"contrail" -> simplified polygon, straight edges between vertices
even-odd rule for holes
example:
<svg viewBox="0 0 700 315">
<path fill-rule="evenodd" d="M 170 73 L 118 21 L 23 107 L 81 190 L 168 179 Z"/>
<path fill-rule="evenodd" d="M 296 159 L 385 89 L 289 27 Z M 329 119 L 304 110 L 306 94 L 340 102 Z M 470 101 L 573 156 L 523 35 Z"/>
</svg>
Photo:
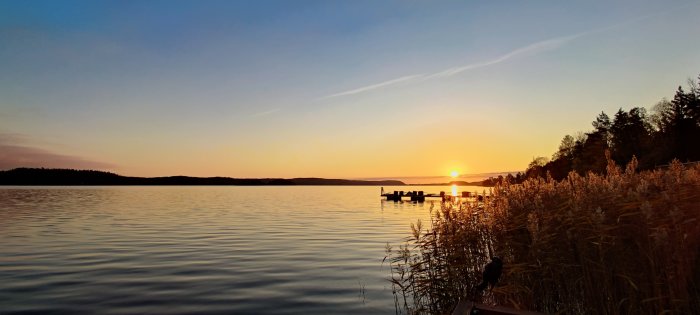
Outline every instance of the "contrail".
<svg viewBox="0 0 700 315">
<path fill-rule="evenodd" d="M 320 99 L 325 99 L 342 96 L 350 95 L 364 92 L 396 84 L 400 83 L 405 82 L 426 76 L 422 74 L 411 75 L 405 76 L 390 80 L 375 84 L 358 88 L 356 89 L 350 90 L 329 95 L 319 98 Z"/>
<path fill-rule="evenodd" d="M 556 49 L 562 46 L 585 33 L 581 33 L 573 35 L 554 38 L 534 43 L 514 50 L 508 53 L 494 59 L 482 62 L 451 68 L 431 74 L 424 78 L 427 79 L 439 78 L 452 76 L 466 71 L 489 66 L 504 62 L 517 57 L 536 54 L 542 52 Z"/>
<path fill-rule="evenodd" d="M 518 48 L 496 58 L 489 60 L 451 68 L 429 74 L 418 74 L 405 76 L 389 80 L 383 82 L 329 95 L 319 98 L 319 100 L 356 94 L 418 79 L 422 81 L 453 76 L 467 71 L 490 66 L 505 62 L 518 57 L 532 55 L 548 51 L 557 49 L 578 38 L 587 35 L 627 25 L 663 14 L 679 8 L 675 8 L 659 12 L 634 18 L 618 23 L 567 36 L 557 37 L 537 42 Z"/>
<path fill-rule="evenodd" d="M 268 115 L 277 112 L 281 110 L 280 108 L 276 108 L 274 109 L 273 109 L 261 112 L 255 113 L 249 116 L 250 117 L 258 117 Z"/>
<path fill-rule="evenodd" d="M 570 41 L 584 34 L 578 34 L 562 37 L 554 38 L 534 43 L 514 50 L 497 58 L 483 62 L 476 63 L 447 69 L 430 74 L 418 74 L 405 76 L 358 88 L 329 95 L 319 98 L 319 100 L 361 93 L 417 79 L 425 80 L 446 77 L 458 74 L 466 71 L 498 64 L 519 56 L 533 54 L 558 48 Z"/>
</svg>

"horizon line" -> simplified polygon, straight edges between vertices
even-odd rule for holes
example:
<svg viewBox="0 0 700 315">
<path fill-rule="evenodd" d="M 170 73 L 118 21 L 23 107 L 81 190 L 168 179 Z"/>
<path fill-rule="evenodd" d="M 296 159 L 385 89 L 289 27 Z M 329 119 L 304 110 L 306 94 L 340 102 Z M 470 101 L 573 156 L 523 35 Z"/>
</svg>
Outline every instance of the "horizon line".
<svg viewBox="0 0 700 315">
<path fill-rule="evenodd" d="M 355 180 L 378 181 L 385 180 L 414 179 L 443 178 L 453 178 L 449 175 L 437 175 L 399 176 L 382 176 L 360 177 L 343 177 L 303 176 L 281 177 L 236 177 L 228 175 L 201 176 L 193 175 L 182 175 L 184 174 L 170 175 L 142 176 L 134 175 L 126 175 L 115 171 L 98 169 L 90 169 L 86 168 L 82 169 L 72 168 L 40 167 L 22 166 L 5 169 L 0 169 L 0 172 L 10 171 L 20 169 L 49 170 L 93 171 L 110 173 L 125 177 L 157 178 L 158 177 L 180 177 L 207 178 L 217 178 L 215 177 L 238 179 L 299 179 L 310 178 L 327 179 L 350 180 Z M 518 171 L 503 171 L 463 174 L 453 179 L 458 180 L 461 178 L 465 178 L 483 175 L 502 174 L 516 174 L 524 170 L 520 170 Z"/>
</svg>

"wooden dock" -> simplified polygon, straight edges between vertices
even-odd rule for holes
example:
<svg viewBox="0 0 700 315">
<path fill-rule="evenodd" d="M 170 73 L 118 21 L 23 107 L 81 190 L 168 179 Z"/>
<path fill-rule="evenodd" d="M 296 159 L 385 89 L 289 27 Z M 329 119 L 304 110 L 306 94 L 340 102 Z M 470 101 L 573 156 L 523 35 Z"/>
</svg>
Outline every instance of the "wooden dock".
<svg viewBox="0 0 700 315">
<path fill-rule="evenodd" d="M 458 198 L 474 198 L 479 201 L 483 201 L 483 196 L 479 195 L 475 195 L 469 192 L 461 192 L 461 196 L 456 196 L 447 194 L 443 191 L 436 193 L 424 193 L 424 191 L 393 191 L 393 193 L 384 193 L 382 189 L 381 197 L 385 197 L 387 201 L 393 201 L 397 202 L 401 201 L 405 198 L 411 201 L 416 202 L 425 202 L 425 198 L 439 198 L 443 201 L 449 201 L 454 200 Z"/>
</svg>

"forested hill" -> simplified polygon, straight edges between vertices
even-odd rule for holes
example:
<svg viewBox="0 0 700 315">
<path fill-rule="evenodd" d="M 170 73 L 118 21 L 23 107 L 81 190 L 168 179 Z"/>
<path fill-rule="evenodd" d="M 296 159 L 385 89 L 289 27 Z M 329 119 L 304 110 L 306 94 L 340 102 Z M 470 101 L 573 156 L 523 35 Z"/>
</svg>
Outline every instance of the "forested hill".
<svg viewBox="0 0 700 315">
<path fill-rule="evenodd" d="M 56 169 L 32 168 L 19 168 L 0 172 L 0 185 L 239 185 L 243 186 L 264 185 L 371 185 L 395 186 L 406 185 L 402 182 L 395 180 L 369 181 L 337 179 L 309 178 L 295 178 L 291 179 L 273 178 L 250 178 L 206 177 L 173 176 L 165 177 L 129 177 L 107 172 L 90 170 Z"/>
<path fill-rule="evenodd" d="M 535 158 L 528 166 L 525 172 L 512 176 L 487 179 L 484 184 L 492 185 L 500 181 L 506 181 L 518 183 L 530 178 L 545 177 L 549 176 L 556 180 L 565 179 L 571 171 L 584 175 L 588 173 L 605 174 L 608 163 L 606 155 L 619 166 L 624 166 L 633 161 L 638 170 L 647 170 L 670 164 L 674 160 L 684 163 L 697 163 L 700 159 L 700 75 L 698 81 L 690 80 L 687 89 L 679 86 L 671 100 L 664 99 L 652 107 L 650 111 L 642 107 L 635 107 L 627 111 L 620 108 L 612 117 L 602 111 L 592 122 L 593 130 L 564 136 L 558 149 L 551 158 L 543 157 Z"/>
</svg>

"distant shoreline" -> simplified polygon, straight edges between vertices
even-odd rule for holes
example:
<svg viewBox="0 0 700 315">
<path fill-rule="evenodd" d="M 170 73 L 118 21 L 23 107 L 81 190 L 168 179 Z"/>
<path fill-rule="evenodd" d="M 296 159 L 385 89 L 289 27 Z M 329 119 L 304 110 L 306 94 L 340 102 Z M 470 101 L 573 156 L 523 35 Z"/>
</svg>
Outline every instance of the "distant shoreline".
<svg viewBox="0 0 700 315">
<path fill-rule="evenodd" d="M 88 170 L 33 168 L 17 168 L 12 170 L 0 171 L 0 186 L 449 186 L 453 185 L 462 186 L 485 186 L 483 181 L 474 182 L 454 181 L 445 183 L 407 184 L 399 180 L 361 180 L 317 178 L 313 177 L 305 178 L 250 178 L 208 177 L 173 176 L 161 177 L 138 177 L 124 176 L 109 172 Z"/>
<path fill-rule="evenodd" d="M 317 185 L 322 186 L 408 186 L 399 180 L 383 180 L 377 181 L 315 178 L 294 178 L 290 179 L 278 178 L 246 178 L 212 177 L 171 176 L 163 177 L 130 177 L 107 172 L 90 170 L 56 169 L 32 168 L 17 168 L 12 170 L 0 171 L 0 186 L 313 186 Z"/>
</svg>

